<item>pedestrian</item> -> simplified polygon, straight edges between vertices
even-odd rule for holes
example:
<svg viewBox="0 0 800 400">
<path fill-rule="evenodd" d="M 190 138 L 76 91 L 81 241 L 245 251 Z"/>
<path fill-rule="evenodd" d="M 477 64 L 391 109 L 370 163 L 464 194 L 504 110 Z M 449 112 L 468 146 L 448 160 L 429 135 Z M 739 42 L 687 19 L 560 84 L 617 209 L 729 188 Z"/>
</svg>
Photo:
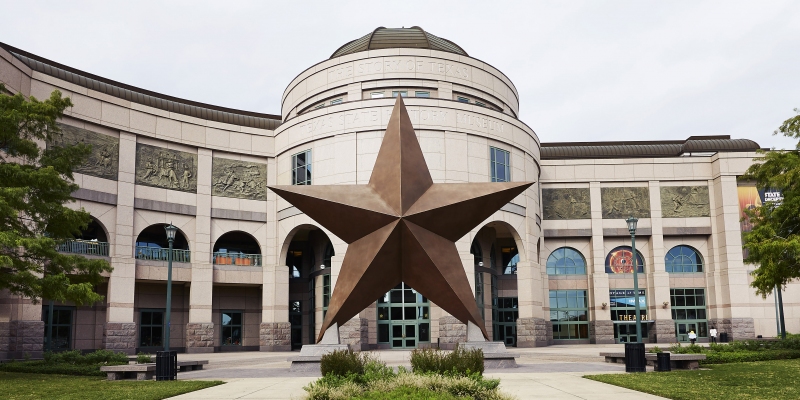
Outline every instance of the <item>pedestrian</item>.
<svg viewBox="0 0 800 400">
<path fill-rule="evenodd" d="M 696 333 L 692 330 L 691 330 L 688 335 L 691 345 L 695 345 L 695 344 L 697 337 Z"/>
<path fill-rule="evenodd" d="M 716 343 L 717 332 L 716 328 L 712 326 L 709 332 L 710 333 L 711 343 Z"/>
</svg>

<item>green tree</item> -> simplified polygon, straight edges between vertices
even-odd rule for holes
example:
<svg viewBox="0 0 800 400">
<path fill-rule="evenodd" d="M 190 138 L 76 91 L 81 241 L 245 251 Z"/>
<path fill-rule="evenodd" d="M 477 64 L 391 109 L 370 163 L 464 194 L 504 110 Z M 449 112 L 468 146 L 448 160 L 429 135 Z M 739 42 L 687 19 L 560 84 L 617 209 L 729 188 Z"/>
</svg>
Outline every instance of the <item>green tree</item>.
<svg viewBox="0 0 800 400">
<path fill-rule="evenodd" d="M 72 103 L 56 89 L 47 100 L 39 101 L 32 96 L 27 100 L 20 94 L 6 96 L 4 86 L 0 83 L 0 289 L 6 289 L 13 293 L 26 296 L 36 301 L 46 299 L 84 304 L 100 301 L 103 297 L 94 291 L 94 286 L 102 281 L 101 273 L 112 271 L 107 261 L 60 253 L 56 249 L 58 244 L 73 238 L 89 225 L 90 215 L 83 210 L 73 210 L 63 205 L 74 200 L 70 194 L 79 188 L 74 182 L 72 170 L 83 162 L 91 150 L 88 145 L 50 146 L 44 150 L 41 145 L 51 141 L 60 133 L 56 121 Z"/>
<path fill-rule="evenodd" d="M 790 281 L 800 277 L 800 110 L 794 109 L 797 115 L 784 121 L 774 134 L 779 134 L 799 140 L 794 150 L 780 150 L 762 151 L 755 164 L 750 167 L 741 179 L 755 181 L 758 189 L 777 189 L 783 193 L 783 201 L 778 205 L 767 201 L 760 207 L 745 211 L 753 225 L 753 230 L 744 234 L 744 248 L 749 251 L 745 262 L 759 266 L 752 274 L 754 278 L 752 285 L 760 295 L 766 298 L 777 285 L 782 288 Z"/>
</svg>

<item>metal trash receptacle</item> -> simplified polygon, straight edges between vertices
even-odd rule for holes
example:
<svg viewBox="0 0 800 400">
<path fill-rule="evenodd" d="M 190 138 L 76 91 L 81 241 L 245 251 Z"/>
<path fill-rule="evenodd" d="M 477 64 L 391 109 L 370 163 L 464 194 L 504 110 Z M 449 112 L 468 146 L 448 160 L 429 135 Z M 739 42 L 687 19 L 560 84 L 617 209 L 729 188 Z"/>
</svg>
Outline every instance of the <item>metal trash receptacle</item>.
<svg viewBox="0 0 800 400">
<path fill-rule="evenodd" d="M 663 352 L 655 354 L 657 358 L 656 361 L 656 371 L 663 372 L 667 372 L 671 371 L 670 357 L 670 353 Z"/>
<path fill-rule="evenodd" d="M 632 373 L 633 372 L 646 372 L 646 366 L 645 347 L 644 343 L 625 343 L 625 358 L 626 372 Z"/>
<path fill-rule="evenodd" d="M 177 351 L 158 351 L 156 355 L 156 381 L 173 380 L 177 380 L 177 373 L 178 369 L 177 364 Z"/>
<path fill-rule="evenodd" d="M 719 335 L 719 339 L 720 343 L 726 343 L 729 341 L 727 332 L 721 332 Z"/>
</svg>

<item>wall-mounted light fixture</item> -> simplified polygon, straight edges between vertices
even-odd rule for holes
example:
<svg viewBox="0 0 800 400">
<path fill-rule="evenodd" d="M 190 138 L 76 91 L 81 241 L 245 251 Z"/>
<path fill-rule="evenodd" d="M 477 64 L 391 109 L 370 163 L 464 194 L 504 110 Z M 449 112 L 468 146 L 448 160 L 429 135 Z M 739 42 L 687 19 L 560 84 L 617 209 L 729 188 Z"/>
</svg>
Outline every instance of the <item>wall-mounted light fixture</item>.
<svg viewBox="0 0 800 400">
<path fill-rule="evenodd" d="M 601 308 L 604 310 L 606 309 L 607 305 L 608 304 L 604 302 L 601 304 Z"/>
<path fill-rule="evenodd" d="M 669 304 L 669 302 L 665 301 L 662 304 L 664 309 L 668 308 Z"/>
</svg>

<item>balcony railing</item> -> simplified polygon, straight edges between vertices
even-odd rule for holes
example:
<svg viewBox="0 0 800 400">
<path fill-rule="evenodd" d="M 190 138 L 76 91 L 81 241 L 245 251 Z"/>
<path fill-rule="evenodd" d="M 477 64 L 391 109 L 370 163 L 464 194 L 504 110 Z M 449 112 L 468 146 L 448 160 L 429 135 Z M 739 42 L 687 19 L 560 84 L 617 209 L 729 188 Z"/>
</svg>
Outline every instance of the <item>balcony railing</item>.
<svg viewBox="0 0 800 400">
<path fill-rule="evenodd" d="M 262 266 L 262 256 L 258 254 L 231 253 L 223 252 L 215 252 L 213 255 L 213 261 L 214 265 L 231 265 L 254 266 Z"/>
<path fill-rule="evenodd" d="M 57 245 L 57 251 L 67 253 L 83 254 L 87 255 L 104 256 L 109 256 L 109 243 L 105 242 L 82 240 L 75 240 L 69 240 L 61 244 Z"/>
<path fill-rule="evenodd" d="M 147 260 L 151 260 L 168 261 L 169 249 L 167 248 L 150 247 L 142 246 L 136 246 L 136 253 L 135 257 L 138 259 Z M 190 250 L 177 249 L 173 249 L 173 261 L 175 262 L 190 263 Z"/>
</svg>

